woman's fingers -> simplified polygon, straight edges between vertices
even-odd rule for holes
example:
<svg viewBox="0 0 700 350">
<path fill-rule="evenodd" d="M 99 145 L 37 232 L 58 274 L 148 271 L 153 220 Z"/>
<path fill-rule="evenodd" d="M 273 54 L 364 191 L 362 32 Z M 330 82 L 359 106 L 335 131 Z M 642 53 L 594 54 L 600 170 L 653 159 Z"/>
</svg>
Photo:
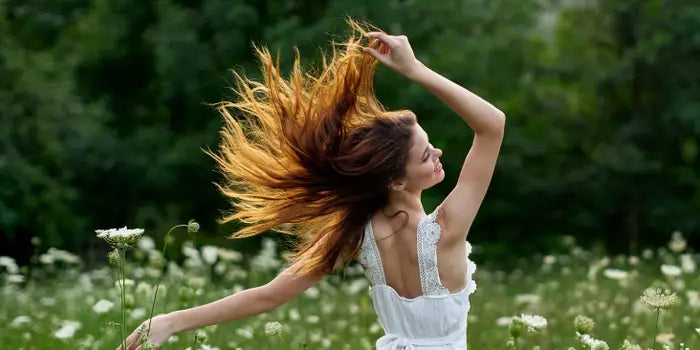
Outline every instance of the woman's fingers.
<svg viewBox="0 0 700 350">
<path fill-rule="evenodd" d="M 378 32 L 374 31 L 376 32 L 369 32 L 365 33 L 365 36 L 371 39 L 376 39 L 380 40 L 387 46 L 391 49 L 392 48 L 396 45 L 396 43 L 395 39 L 391 36 L 383 32 Z"/>
<path fill-rule="evenodd" d="M 390 53 L 390 50 L 386 44 L 377 39 L 373 39 L 369 46 L 369 47 L 376 50 L 382 54 L 386 54 Z"/>
</svg>

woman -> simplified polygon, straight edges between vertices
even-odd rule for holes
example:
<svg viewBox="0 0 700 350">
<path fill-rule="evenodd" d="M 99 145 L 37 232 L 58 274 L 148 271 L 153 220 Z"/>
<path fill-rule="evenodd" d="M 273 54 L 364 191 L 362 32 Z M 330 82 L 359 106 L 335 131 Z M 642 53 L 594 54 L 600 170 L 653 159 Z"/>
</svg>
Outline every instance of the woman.
<svg viewBox="0 0 700 350">
<path fill-rule="evenodd" d="M 370 282 L 374 307 L 386 332 L 376 343 L 377 349 L 466 349 L 466 319 L 469 308 L 469 296 L 475 289 L 472 273 L 475 267 L 468 259 L 467 234 L 485 195 L 492 177 L 504 133 L 505 114 L 479 97 L 428 68 L 416 59 L 406 36 L 389 35 L 379 30 L 367 32 L 357 21 L 347 18 L 354 34 L 342 44 L 344 50 L 338 53 L 334 46 L 330 64 L 323 55 L 323 71 L 317 75 L 301 73 L 298 50 L 290 80 L 282 79 L 267 50 L 253 45 L 260 60 L 264 83 L 243 79 L 236 73 L 239 101 L 219 103 L 218 108 L 225 120 L 219 155 L 204 151 L 216 160 L 227 181 L 219 190 L 230 199 L 235 210 L 218 222 L 240 220 L 250 225 L 233 234 L 232 238 L 248 237 L 271 229 L 301 238 L 285 270 L 267 284 L 239 292 L 211 303 L 154 317 L 147 341 L 157 347 L 174 333 L 260 314 L 279 307 L 352 260 L 359 260 Z M 373 95 L 373 76 L 377 61 L 423 86 L 452 108 L 474 130 L 474 138 L 454 189 L 432 213 L 426 215 L 421 203 L 421 192 L 442 181 L 445 175 L 439 160 L 442 151 L 431 144 L 427 134 L 418 123 L 415 114 L 408 110 L 386 111 Z M 148 320 L 128 337 L 128 349 L 141 349 L 139 332 L 145 333 Z M 229 112 L 229 107 L 245 112 L 244 121 L 235 120 Z M 367 47 L 360 44 L 365 38 L 371 42 Z"/>
</svg>

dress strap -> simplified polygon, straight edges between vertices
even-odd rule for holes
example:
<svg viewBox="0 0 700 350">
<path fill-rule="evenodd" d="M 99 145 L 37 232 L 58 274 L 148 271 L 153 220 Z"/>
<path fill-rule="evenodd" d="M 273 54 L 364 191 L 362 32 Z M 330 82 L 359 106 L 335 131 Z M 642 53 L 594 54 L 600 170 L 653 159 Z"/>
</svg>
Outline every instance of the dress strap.
<svg viewBox="0 0 700 350">
<path fill-rule="evenodd" d="M 437 295 L 450 294 L 449 290 L 442 285 L 439 276 L 437 261 L 437 241 L 440 239 L 441 229 L 436 220 L 439 208 L 439 205 L 434 211 L 419 221 L 417 231 L 417 249 L 418 261 L 421 284 L 422 291 L 424 295 Z"/>
<path fill-rule="evenodd" d="M 358 261 L 363 267 L 372 286 L 379 285 L 385 285 L 386 283 L 383 267 L 379 251 L 374 238 L 373 230 L 371 224 L 371 220 L 368 220 L 364 230 L 362 243 L 358 257 Z"/>
</svg>

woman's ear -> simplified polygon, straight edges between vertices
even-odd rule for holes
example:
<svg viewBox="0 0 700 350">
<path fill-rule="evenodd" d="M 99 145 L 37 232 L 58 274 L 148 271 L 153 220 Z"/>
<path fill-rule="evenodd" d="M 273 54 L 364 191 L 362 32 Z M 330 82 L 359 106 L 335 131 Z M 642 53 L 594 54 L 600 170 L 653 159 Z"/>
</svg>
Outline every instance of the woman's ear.
<svg viewBox="0 0 700 350">
<path fill-rule="evenodd" d="M 405 183 L 404 183 L 400 181 L 395 181 L 391 183 L 390 182 L 389 188 L 390 190 L 395 191 L 402 191 L 405 187 Z"/>
</svg>

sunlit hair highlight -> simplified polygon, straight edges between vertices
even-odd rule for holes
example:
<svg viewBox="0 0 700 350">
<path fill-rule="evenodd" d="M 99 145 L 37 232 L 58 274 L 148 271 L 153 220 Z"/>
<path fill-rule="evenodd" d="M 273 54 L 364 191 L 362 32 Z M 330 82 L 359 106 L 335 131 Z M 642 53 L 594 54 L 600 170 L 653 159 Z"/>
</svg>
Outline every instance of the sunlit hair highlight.
<svg viewBox="0 0 700 350">
<path fill-rule="evenodd" d="M 361 24 L 348 17 L 346 21 L 352 29 L 352 34 L 342 43 L 334 42 L 330 61 L 322 54 L 323 68 L 318 74 L 301 71 L 299 50 L 295 47 L 295 61 L 288 80 L 280 77 L 278 56 L 274 64 L 268 49 L 252 44 L 261 65 L 263 82 L 252 81 L 235 72 L 238 100 L 221 102 L 215 105 L 223 118 L 219 155 L 204 150 L 216 160 L 220 172 L 224 175 L 225 184 L 215 184 L 234 208 L 217 221 L 223 223 L 239 220 L 249 225 L 232 234 L 229 238 L 245 238 L 270 230 L 299 237 L 293 253 L 285 255 L 297 267 L 295 274 L 327 274 L 355 258 L 362 240 L 362 231 L 371 214 L 385 205 L 388 199 L 387 185 L 394 179 L 405 176 L 405 167 L 411 142 L 412 127 L 416 122 L 416 116 L 410 110 L 386 111 L 375 96 L 373 84 L 374 74 L 378 61 L 371 55 L 362 53 L 360 48 L 369 46 L 364 35 L 367 26 L 379 31 L 374 25 Z M 232 115 L 231 110 L 243 112 L 238 119 Z"/>
</svg>

